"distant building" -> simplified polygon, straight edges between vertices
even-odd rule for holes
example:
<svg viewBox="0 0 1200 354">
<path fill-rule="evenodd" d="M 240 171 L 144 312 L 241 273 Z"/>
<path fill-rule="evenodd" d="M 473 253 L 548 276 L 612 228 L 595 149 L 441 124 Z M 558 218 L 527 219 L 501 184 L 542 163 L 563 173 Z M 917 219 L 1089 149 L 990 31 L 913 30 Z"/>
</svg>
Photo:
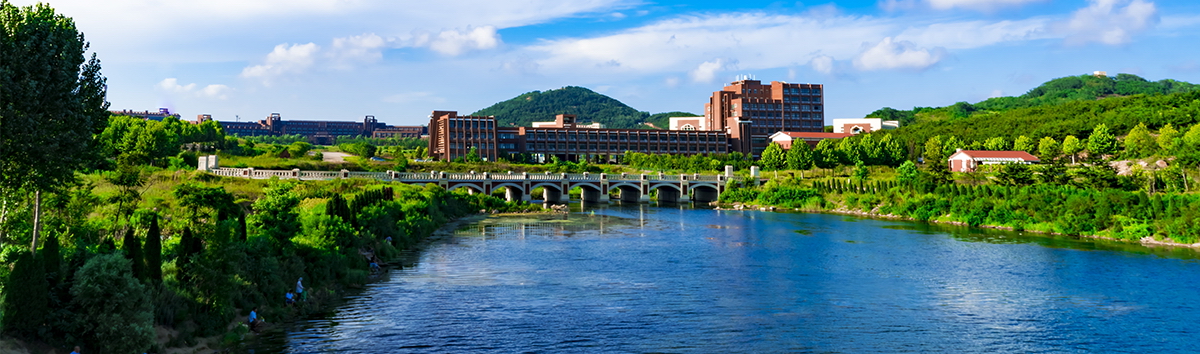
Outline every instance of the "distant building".
<svg viewBox="0 0 1200 354">
<path fill-rule="evenodd" d="M 346 136 L 381 137 L 419 137 L 427 133 L 426 127 L 420 126 L 391 126 L 377 121 L 373 115 L 366 115 L 362 122 L 344 121 L 284 121 L 279 113 L 272 113 L 263 120 L 255 122 L 239 122 L 219 121 L 226 134 L 235 134 L 241 136 L 262 136 L 301 135 L 306 137 L 311 144 L 328 145 L 335 143 L 337 137 Z M 211 115 L 202 114 L 197 116 L 196 124 L 212 119 Z"/>
<path fill-rule="evenodd" d="M 784 149 L 790 149 L 795 141 L 801 141 L 810 145 L 810 147 L 815 147 L 821 140 L 830 139 L 839 139 L 854 135 L 854 133 L 837 133 L 815 132 L 792 132 L 780 131 L 770 136 L 770 140 L 775 143 L 780 145 Z"/>
<path fill-rule="evenodd" d="M 681 130 L 686 131 L 703 130 L 701 131 L 713 130 L 708 124 L 707 126 L 708 120 L 704 117 L 669 117 L 669 130 Z"/>
<path fill-rule="evenodd" d="M 763 84 L 757 80 L 743 79 L 732 83 L 719 91 L 713 92 L 705 106 L 705 125 L 710 130 L 724 130 L 730 135 L 730 150 L 746 153 L 758 158 L 769 143 L 769 136 L 780 131 L 813 132 L 822 132 L 824 127 L 823 84 L 809 84 L 789 83 L 774 81 L 769 84 Z"/>
<path fill-rule="evenodd" d="M 590 157 L 613 162 L 627 151 L 648 153 L 696 154 L 728 152 L 728 135 L 722 131 L 678 131 L 635 129 L 601 129 L 576 125 L 576 115 L 557 115 L 554 124 L 542 124 L 538 127 L 496 127 L 495 117 L 458 116 L 455 111 L 433 111 L 430 122 L 429 154 L 432 159 L 451 160 L 467 155 L 473 146 L 481 158 L 493 161 L 502 154 L 530 154 L 538 161 L 546 161 L 553 157 L 569 161 Z"/>
<path fill-rule="evenodd" d="M 984 151 L 964 150 L 958 149 L 955 153 L 948 158 L 951 172 L 972 172 L 976 170 L 979 165 L 1004 164 L 1014 163 L 1025 164 L 1031 164 L 1040 162 L 1040 159 L 1024 151 Z"/>
<path fill-rule="evenodd" d="M 114 115 L 135 117 L 150 120 L 160 121 L 168 117 L 173 117 L 177 119 L 181 117 L 179 114 L 172 114 L 168 108 L 161 108 L 156 112 L 150 111 L 116 110 L 110 111 L 110 114 Z"/>
<path fill-rule="evenodd" d="M 835 133 L 850 133 L 855 134 L 862 133 L 866 133 L 888 129 L 895 129 L 899 128 L 899 121 L 885 121 L 879 118 L 854 118 L 844 119 L 833 119 L 832 125 Z"/>
</svg>

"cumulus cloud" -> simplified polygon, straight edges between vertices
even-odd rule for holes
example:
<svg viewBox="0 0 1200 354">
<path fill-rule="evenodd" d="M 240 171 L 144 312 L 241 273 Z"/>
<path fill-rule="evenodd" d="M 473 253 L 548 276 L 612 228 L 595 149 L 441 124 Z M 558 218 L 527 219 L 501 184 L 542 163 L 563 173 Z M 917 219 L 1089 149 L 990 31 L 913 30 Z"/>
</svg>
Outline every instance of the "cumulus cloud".
<svg viewBox="0 0 1200 354">
<path fill-rule="evenodd" d="M 333 39 L 329 55 L 337 65 L 344 68 L 356 63 L 366 63 L 378 61 L 382 58 L 382 49 L 388 45 L 388 40 L 373 33 L 354 36 L 337 38 Z"/>
<path fill-rule="evenodd" d="M 285 43 L 277 45 L 272 52 L 267 55 L 263 64 L 245 67 L 240 76 L 247 78 L 258 78 L 263 80 L 264 84 L 269 84 L 273 78 L 286 74 L 302 72 L 313 66 L 320 47 L 313 43 L 289 45 Z"/>
<path fill-rule="evenodd" d="M 689 73 L 694 82 L 703 83 L 712 83 L 718 72 L 725 69 L 726 65 L 727 65 L 725 60 L 719 58 L 712 61 L 707 61 L 702 63 L 695 69 Z"/>
<path fill-rule="evenodd" d="M 832 74 L 834 70 L 834 62 L 832 57 L 824 55 L 820 55 L 812 59 L 809 64 L 813 70 L 819 72 L 823 74 Z"/>
<path fill-rule="evenodd" d="M 482 50 L 495 48 L 502 42 L 495 26 L 482 26 L 480 27 L 469 27 L 464 30 L 455 29 L 442 31 L 438 33 L 422 33 L 415 36 L 410 40 L 408 46 L 417 47 L 426 47 L 443 55 L 456 56 L 472 50 Z"/>
<path fill-rule="evenodd" d="M 897 41 L 890 37 L 886 37 L 881 41 L 863 51 L 854 61 L 855 68 L 866 71 L 893 69 L 900 69 L 923 70 L 939 62 L 945 55 L 944 49 L 938 48 L 930 49 L 917 47 L 914 43 L 907 41 Z"/>
<path fill-rule="evenodd" d="M 1096 42 L 1111 45 L 1117 45 L 1129 43 L 1134 35 L 1138 34 L 1156 25 L 1159 20 L 1157 8 L 1154 3 L 1141 0 L 1089 0 L 1089 6 L 1075 12 L 1070 19 L 1060 26 L 1067 32 L 1066 43 L 1076 45 Z"/>
<path fill-rule="evenodd" d="M 214 84 L 208 85 L 196 91 L 197 84 L 191 83 L 184 85 L 180 85 L 177 78 L 166 78 L 155 85 L 159 90 L 174 94 L 180 94 L 191 95 L 199 97 L 213 98 L 223 100 L 228 98 L 228 93 L 232 91 L 230 87 L 220 84 Z"/>
</svg>

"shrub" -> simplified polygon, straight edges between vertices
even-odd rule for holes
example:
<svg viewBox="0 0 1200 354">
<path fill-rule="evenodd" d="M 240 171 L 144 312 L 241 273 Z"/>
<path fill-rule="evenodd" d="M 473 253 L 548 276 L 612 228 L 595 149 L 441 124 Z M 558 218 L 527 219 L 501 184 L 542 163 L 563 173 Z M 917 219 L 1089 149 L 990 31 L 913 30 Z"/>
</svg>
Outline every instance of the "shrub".
<svg viewBox="0 0 1200 354">
<path fill-rule="evenodd" d="M 6 332 L 31 339 L 42 331 L 49 311 L 48 305 L 49 289 L 46 281 L 44 265 L 31 252 L 25 251 L 18 255 L 12 271 L 9 275 L 4 288 L 3 318 L 3 327 Z"/>
<path fill-rule="evenodd" d="M 153 344 L 154 339 L 153 318 L 153 309 L 144 286 L 131 275 L 130 261 L 119 255 L 96 255 L 76 273 L 75 280 L 70 292 L 73 297 L 72 303 L 79 309 L 85 337 L 98 352 L 107 353 L 128 353 L 143 352 Z"/>
</svg>

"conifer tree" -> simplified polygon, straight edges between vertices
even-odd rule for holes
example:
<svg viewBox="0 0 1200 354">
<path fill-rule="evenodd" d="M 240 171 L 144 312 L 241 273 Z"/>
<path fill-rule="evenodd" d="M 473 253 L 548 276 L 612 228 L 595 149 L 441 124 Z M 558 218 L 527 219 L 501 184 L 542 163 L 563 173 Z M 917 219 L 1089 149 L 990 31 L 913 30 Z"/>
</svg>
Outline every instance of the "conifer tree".
<svg viewBox="0 0 1200 354">
<path fill-rule="evenodd" d="M 131 261 L 131 271 L 134 278 L 140 280 L 146 278 L 146 268 L 142 251 L 142 246 L 140 240 L 136 237 L 132 228 L 129 228 L 123 238 L 123 249 L 125 252 L 125 257 Z"/>
<path fill-rule="evenodd" d="M 49 313 L 49 287 L 46 279 L 44 266 L 32 252 L 21 252 L 16 261 L 5 285 L 3 307 L 2 328 L 8 333 L 32 339 L 38 333 L 45 323 Z"/>
<path fill-rule="evenodd" d="M 155 283 L 160 283 L 162 280 L 162 265 L 161 242 L 161 231 L 158 222 L 157 216 L 152 216 L 146 238 L 144 249 L 144 255 L 146 267 L 146 278 Z"/>
</svg>

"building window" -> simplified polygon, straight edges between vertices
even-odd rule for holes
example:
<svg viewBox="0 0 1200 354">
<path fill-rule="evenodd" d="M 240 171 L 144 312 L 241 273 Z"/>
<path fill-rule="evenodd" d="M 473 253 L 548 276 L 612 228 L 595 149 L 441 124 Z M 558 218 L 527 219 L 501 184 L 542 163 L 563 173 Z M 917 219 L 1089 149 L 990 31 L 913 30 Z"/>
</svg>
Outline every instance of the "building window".
<svg viewBox="0 0 1200 354">
<path fill-rule="evenodd" d="M 688 131 L 695 131 L 696 129 L 693 125 L 689 124 L 684 124 L 681 128 L 681 130 Z"/>
</svg>

